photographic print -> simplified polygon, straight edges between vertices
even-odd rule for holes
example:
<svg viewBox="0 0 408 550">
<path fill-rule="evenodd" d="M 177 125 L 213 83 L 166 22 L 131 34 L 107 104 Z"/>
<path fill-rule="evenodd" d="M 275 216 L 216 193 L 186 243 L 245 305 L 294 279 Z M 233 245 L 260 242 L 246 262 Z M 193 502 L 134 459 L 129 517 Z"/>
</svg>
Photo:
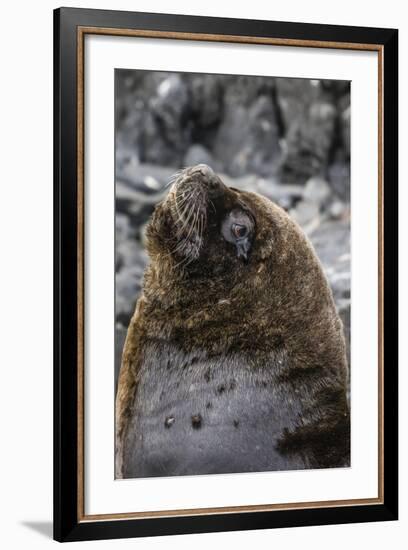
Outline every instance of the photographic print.
<svg viewBox="0 0 408 550">
<path fill-rule="evenodd" d="M 115 69 L 115 428 L 115 478 L 133 478 L 337 468 L 350 467 L 350 294 L 350 81 L 216 74 L 205 74 Z"/>
</svg>

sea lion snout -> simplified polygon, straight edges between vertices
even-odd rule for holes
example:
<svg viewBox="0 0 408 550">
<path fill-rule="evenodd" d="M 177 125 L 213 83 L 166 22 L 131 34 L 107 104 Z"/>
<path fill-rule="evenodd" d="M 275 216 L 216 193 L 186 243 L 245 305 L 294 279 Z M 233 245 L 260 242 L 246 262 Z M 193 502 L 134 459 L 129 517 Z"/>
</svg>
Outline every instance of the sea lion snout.
<svg viewBox="0 0 408 550">
<path fill-rule="evenodd" d="M 164 241 L 168 243 L 169 251 L 177 260 L 182 259 L 184 267 L 199 257 L 204 245 L 208 224 L 215 219 L 218 208 L 223 201 L 224 196 L 230 192 L 213 170 L 205 163 L 186 168 L 175 174 L 167 197 L 155 215 L 158 222 L 159 233 L 166 233 Z"/>
<path fill-rule="evenodd" d="M 170 253 L 180 265 L 185 266 L 198 258 L 203 247 L 208 223 L 210 205 L 215 206 L 211 199 L 222 193 L 222 182 L 209 166 L 205 164 L 200 164 L 185 169 L 175 174 L 167 197 L 155 214 L 152 226 L 156 228 L 155 232 L 150 231 L 150 235 L 155 241 L 155 235 L 162 235 L 161 242 L 165 243 Z"/>
<path fill-rule="evenodd" d="M 192 170 L 199 172 L 204 176 L 208 177 L 212 177 L 214 174 L 213 170 L 207 164 L 201 163 L 192 168 L 194 169 Z"/>
<path fill-rule="evenodd" d="M 188 190 L 193 194 L 191 195 L 196 201 L 198 197 L 204 198 L 213 200 L 222 197 L 228 189 L 224 184 L 217 174 L 213 171 L 211 167 L 206 164 L 200 164 L 186 168 L 182 172 L 178 173 L 173 185 L 172 191 L 177 195 L 185 194 Z"/>
<path fill-rule="evenodd" d="M 221 197 L 228 189 L 217 175 L 212 169 L 211 167 L 206 164 L 199 164 L 191 168 L 193 174 L 199 174 L 201 177 L 199 181 L 199 185 L 203 186 L 206 190 L 210 199 Z"/>
</svg>

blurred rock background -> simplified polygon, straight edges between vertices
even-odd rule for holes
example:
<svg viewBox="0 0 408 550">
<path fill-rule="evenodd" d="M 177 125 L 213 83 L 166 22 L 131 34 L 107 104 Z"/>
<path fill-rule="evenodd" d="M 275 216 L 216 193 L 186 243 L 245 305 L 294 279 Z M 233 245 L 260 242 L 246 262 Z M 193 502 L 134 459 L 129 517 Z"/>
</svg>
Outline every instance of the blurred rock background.
<svg viewBox="0 0 408 550">
<path fill-rule="evenodd" d="M 127 327 L 141 289 L 142 276 L 147 260 L 143 244 L 143 231 L 156 203 L 164 197 L 168 190 L 165 186 L 172 174 L 179 168 L 205 162 L 219 173 L 227 185 L 261 193 L 281 205 L 302 227 L 312 242 L 323 265 L 332 288 L 337 307 L 342 318 L 349 352 L 350 318 L 350 82 L 264 77 L 196 74 L 125 70 L 115 70 L 116 160 L 116 378 L 120 364 L 120 358 Z"/>
</svg>

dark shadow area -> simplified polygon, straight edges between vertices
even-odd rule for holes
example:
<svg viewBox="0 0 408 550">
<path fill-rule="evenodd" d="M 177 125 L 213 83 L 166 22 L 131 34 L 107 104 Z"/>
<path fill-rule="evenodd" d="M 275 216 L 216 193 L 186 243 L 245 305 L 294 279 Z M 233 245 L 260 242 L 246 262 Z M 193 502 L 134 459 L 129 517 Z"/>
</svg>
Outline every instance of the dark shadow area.
<svg viewBox="0 0 408 550">
<path fill-rule="evenodd" d="M 47 538 L 52 539 L 53 533 L 53 525 L 52 521 L 21 521 L 21 525 L 34 531 Z"/>
</svg>

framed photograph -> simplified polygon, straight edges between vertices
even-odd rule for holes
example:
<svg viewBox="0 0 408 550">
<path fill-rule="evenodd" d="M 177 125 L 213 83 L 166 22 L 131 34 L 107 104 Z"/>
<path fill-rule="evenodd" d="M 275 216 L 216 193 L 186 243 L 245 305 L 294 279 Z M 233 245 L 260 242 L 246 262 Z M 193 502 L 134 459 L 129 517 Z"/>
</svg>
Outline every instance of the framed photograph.
<svg viewBox="0 0 408 550">
<path fill-rule="evenodd" d="M 65 541 L 391 520 L 397 519 L 397 105 L 398 31 L 386 29 L 63 8 L 54 13 L 54 208 L 55 214 L 54 539 Z"/>
</svg>

